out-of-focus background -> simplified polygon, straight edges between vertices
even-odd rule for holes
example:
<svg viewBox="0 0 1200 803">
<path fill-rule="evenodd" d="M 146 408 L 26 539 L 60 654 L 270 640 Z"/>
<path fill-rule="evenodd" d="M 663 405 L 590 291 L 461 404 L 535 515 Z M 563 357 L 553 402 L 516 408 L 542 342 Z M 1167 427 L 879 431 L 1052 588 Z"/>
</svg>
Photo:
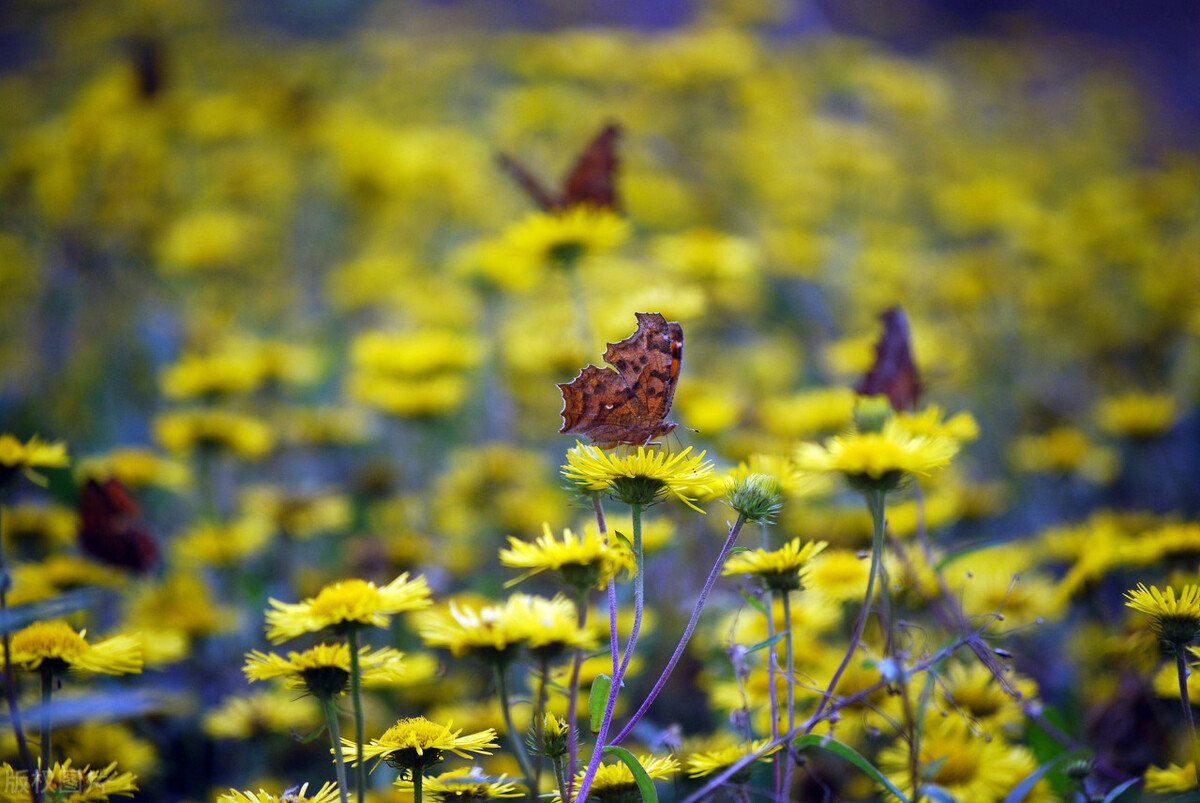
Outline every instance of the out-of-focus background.
<svg viewBox="0 0 1200 803">
<path fill-rule="evenodd" d="M 294 600 L 343 575 L 388 580 L 404 569 L 427 574 L 438 596 L 468 590 L 496 596 L 511 575 L 493 557 L 505 538 L 583 524 L 556 471 L 573 438 L 559 434 L 560 384 L 634 328 L 634 311 L 660 311 L 683 325 L 687 341 L 674 411 L 679 437 L 727 467 L 842 430 L 851 423 L 854 383 L 871 364 L 881 311 L 898 303 L 908 311 L 929 403 L 975 416 L 981 435 L 926 496 L 937 546 L 1015 542 L 993 571 L 1034 579 L 1015 663 L 1039 682 L 1069 731 L 1133 775 L 1173 759 L 1174 709 L 1151 691 L 1153 656 L 1116 660 L 1101 623 L 1123 621 L 1120 593 L 1135 579 L 1196 582 L 1200 459 L 1200 15 L 1191 3 L 714 0 L 710 2 L 202 2 L 191 0 L 42 1 L 0 6 L 0 431 L 67 440 L 74 466 L 5 500 L 4 543 L 19 565 L 14 602 L 42 600 L 84 584 L 108 586 L 89 627 L 170 631 L 178 647 L 135 683 L 166 695 L 121 726 L 150 799 L 204 799 L 209 790 L 308 768 L 321 749 L 292 742 L 287 731 L 316 725 L 250 711 L 240 655 L 262 645 L 261 610 L 269 594 Z M 118 475 L 134 487 L 166 558 L 154 576 L 134 579 L 82 561 L 72 545 L 77 487 L 86 477 Z M 551 231 L 496 156 L 508 153 L 554 188 L 588 143 L 609 122 L 621 125 L 616 182 L 624 223 Z M 705 733 L 728 717 L 711 693 L 727 633 L 713 626 L 678 694 L 665 694 L 655 722 Z M 848 550 L 868 544 L 870 522 L 856 500 L 833 497 L 789 506 L 776 537 L 822 538 Z M 684 546 L 719 539 L 726 512 L 714 501 L 706 524 L 663 510 L 656 524 L 682 570 L 651 562 L 649 572 L 686 592 L 706 568 Z M 378 722 L 486 693 L 469 671 L 379 700 Z M 1121 729 L 1103 717 L 1128 675 L 1146 701 Z M 665 606 L 647 661 L 656 666 L 687 613 Z M 496 725 L 480 712 L 455 711 L 460 726 Z M 420 643 L 398 625 L 396 642 L 416 654 Z M 566 268 L 559 258 L 564 241 L 583 255 Z M 92 763 L 118 749 L 105 735 Z M 742 604 L 734 591 L 715 606 Z"/>
</svg>

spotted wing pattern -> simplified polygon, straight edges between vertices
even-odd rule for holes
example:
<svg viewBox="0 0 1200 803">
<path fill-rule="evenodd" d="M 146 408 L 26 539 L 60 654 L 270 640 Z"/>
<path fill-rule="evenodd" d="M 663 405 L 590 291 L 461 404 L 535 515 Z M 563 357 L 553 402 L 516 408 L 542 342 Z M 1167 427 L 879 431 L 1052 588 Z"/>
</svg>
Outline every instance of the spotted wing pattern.
<svg viewBox="0 0 1200 803">
<path fill-rule="evenodd" d="M 896 411 L 909 411 L 916 407 L 923 388 L 913 356 L 911 332 L 907 316 L 901 306 L 895 306 L 885 311 L 881 316 L 885 330 L 876 345 L 875 360 L 873 366 L 854 389 L 861 395 L 886 395 Z"/>
<path fill-rule="evenodd" d="M 630 337 L 609 345 L 603 357 L 612 367 L 586 366 L 572 382 L 559 384 L 564 400 L 562 433 L 581 433 L 604 448 L 618 444 L 643 444 L 674 429 L 676 423 L 664 420 L 670 410 L 681 366 L 683 337 L 681 326 L 675 322 L 668 322 L 661 313 L 637 313 L 638 327 Z"/>
<path fill-rule="evenodd" d="M 539 208 L 546 212 L 561 211 L 584 204 L 613 209 L 619 208 L 614 180 L 617 166 L 616 145 L 621 133 L 618 126 L 611 124 L 606 126 L 591 141 L 576 161 L 564 180 L 562 190 L 557 192 L 549 188 L 519 161 L 506 154 L 499 154 L 498 162 L 517 182 Z"/>
</svg>

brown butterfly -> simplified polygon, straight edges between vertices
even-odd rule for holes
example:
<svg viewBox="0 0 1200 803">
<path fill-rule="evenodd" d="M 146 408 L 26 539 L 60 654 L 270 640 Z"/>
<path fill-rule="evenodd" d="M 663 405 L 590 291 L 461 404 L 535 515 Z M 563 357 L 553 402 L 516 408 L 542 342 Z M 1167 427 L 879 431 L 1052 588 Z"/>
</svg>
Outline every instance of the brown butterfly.
<svg viewBox="0 0 1200 803">
<path fill-rule="evenodd" d="M 114 477 L 102 483 L 89 479 L 83 488 L 79 506 L 80 519 L 79 544 L 85 552 L 106 563 L 139 572 L 146 572 L 158 562 L 159 554 L 158 544 L 150 533 L 139 521 L 139 506 L 125 486 Z"/>
<path fill-rule="evenodd" d="M 602 449 L 621 444 L 647 444 L 654 438 L 671 432 L 678 425 L 664 419 L 671 407 L 681 366 L 683 343 L 683 332 L 680 323 L 667 321 L 661 313 L 636 313 L 637 329 L 630 337 L 609 345 L 602 358 L 613 368 L 587 365 L 571 383 L 558 383 L 564 400 L 562 433 L 582 433 Z"/>
<path fill-rule="evenodd" d="M 896 411 L 910 411 L 916 408 L 923 388 L 913 356 L 912 339 L 908 320 L 903 308 L 897 305 L 882 313 L 881 318 L 884 324 L 884 331 L 875 348 L 875 360 L 873 366 L 854 389 L 860 395 L 886 395 Z"/>
<path fill-rule="evenodd" d="M 618 162 L 615 151 L 616 144 L 620 136 L 620 128 L 614 124 L 608 124 L 591 141 L 565 178 L 560 193 L 549 189 L 523 165 L 507 154 L 499 154 L 498 159 L 501 166 L 513 175 L 517 182 L 543 211 L 556 213 L 582 204 L 617 210 L 619 206 L 614 180 Z"/>
</svg>

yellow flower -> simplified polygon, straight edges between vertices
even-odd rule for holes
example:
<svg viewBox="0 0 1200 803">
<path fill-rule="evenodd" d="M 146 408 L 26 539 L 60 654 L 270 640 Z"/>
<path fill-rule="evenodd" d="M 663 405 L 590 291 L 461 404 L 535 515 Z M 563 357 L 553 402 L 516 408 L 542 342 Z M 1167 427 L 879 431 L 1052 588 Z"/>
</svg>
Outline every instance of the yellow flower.
<svg viewBox="0 0 1200 803">
<path fill-rule="evenodd" d="M 894 416 L 900 427 L 915 436 L 920 436 L 950 438 L 961 443 L 976 440 L 979 436 L 979 427 L 973 416 L 968 412 L 961 412 L 947 419 L 942 409 L 937 404 L 929 404 L 919 412 L 913 413 L 901 411 Z"/>
<path fill-rule="evenodd" d="M 1200 585 L 1184 585 L 1177 596 L 1174 588 L 1168 586 L 1164 592 L 1153 586 L 1149 588 L 1139 582 L 1138 588 L 1126 592 L 1126 605 L 1150 617 L 1152 629 L 1160 638 L 1173 644 L 1184 644 L 1194 639 L 1200 632 Z"/>
<path fill-rule="evenodd" d="M 259 418 L 223 409 L 197 409 L 170 412 L 157 416 L 153 423 L 155 438 L 163 447 L 172 452 L 189 453 L 202 446 L 227 449 L 235 454 L 248 459 L 259 459 L 267 455 L 275 446 L 275 436 L 271 427 Z"/>
<path fill-rule="evenodd" d="M 321 718 L 316 705 L 297 705 L 295 692 L 281 689 L 272 690 L 228 697 L 205 714 L 202 723 L 203 731 L 213 738 L 224 739 L 244 740 L 260 737 L 265 734 L 288 734 L 309 729 L 316 725 Z"/>
<path fill-rule="evenodd" d="M 292 605 L 271 599 L 270 604 L 274 609 L 266 612 L 267 638 L 274 643 L 280 643 L 305 633 L 317 632 L 330 627 L 341 631 L 362 626 L 387 627 L 390 614 L 425 608 L 430 605 L 429 590 L 424 577 L 420 575 L 410 582 L 406 572 L 380 589 L 373 582 L 356 579 L 345 580 L 326 586 L 314 597 Z"/>
<path fill-rule="evenodd" d="M 62 442 L 51 443 L 43 441 L 35 435 L 23 444 L 20 439 L 10 433 L 2 433 L 0 437 L 0 486 L 10 481 L 18 471 L 23 472 L 32 479 L 40 482 L 40 477 L 32 470 L 36 468 L 60 468 L 68 466 L 70 461 L 66 449 L 66 444 Z"/>
<path fill-rule="evenodd" d="M 302 689 L 322 698 L 345 693 L 350 680 L 351 666 L 350 647 L 344 643 L 317 645 L 302 652 L 289 652 L 286 657 L 273 653 L 269 654 L 258 651 L 247 652 L 243 671 L 249 682 L 279 678 L 284 679 L 286 688 Z M 382 648 L 373 652 L 362 646 L 359 650 L 360 676 L 364 685 L 385 685 L 403 680 L 406 672 L 402 653 L 390 648 Z"/>
<path fill-rule="evenodd" d="M 326 782 L 314 793 L 310 795 L 308 790 L 309 784 L 307 783 L 286 791 L 277 796 L 260 789 L 258 793 L 247 791 L 243 792 L 233 789 L 217 798 L 218 803 L 334 803 L 340 799 L 340 793 L 336 784 L 332 782 Z"/>
<path fill-rule="evenodd" d="M 854 485 L 864 487 L 895 487 L 905 474 L 927 475 L 934 469 L 947 465 L 958 450 L 958 444 L 949 438 L 913 436 L 899 426 L 894 419 L 888 419 L 880 432 L 859 432 L 826 440 L 824 445 L 802 444 L 797 453 L 797 462 L 800 468 L 812 471 L 839 471 Z"/>
<path fill-rule="evenodd" d="M 493 799 L 522 797 L 525 793 L 524 787 L 506 781 L 506 776 L 490 777 L 484 775 L 480 767 L 473 767 L 467 772 L 456 770 L 423 779 L 423 793 L 434 796 L 434 800 L 486 801 Z M 395 785 L 399 790 L 413 790 L 413 779 L 401 777 L 396 780 Z"/>
<path fill-rule="evenodd" d="M 1095 415 L 1100 428 L 1111 435 L 1145 438 L 1161 434 L 1173 427 L 1177 414 L 1177 402 L 1172 394 L 1150 394 L 1134 392 L 1102 399 L 1097 406 Z"/>
<path fill-rule="evenodd" d="M 703 777 L 724 770 L 740 760 L 764 748 L 770 742 L 769 738 L 750 742 L 740 742 L 717 748 L 694 753 L 689 756 L 686 763 L 688 776 L 694 778 Z M 780 746 L 775 746 L 757 760 L 766 761 L 768 757 L 779 750 Z"/>
<path fill-rule="evenodd" d="M 823 552 L 810 563 L 806 572 L 805 580 L 809 588 L 835 602 L 862 598 L 868 581 L 869 562 L 856 551 L 835 549 Z"/>
<path fill-rule="evenodd" d="M 1198 785 L 1196 766 L 1192 761 L 1184 765 L 1169 764 L 1167 768 L 1149 767 L 1144 774 L 1147 791 L 1159 793 L 1184 792 L 1194 790 Z"/>
<path fill-rule="evenodd" d="M 113 796 L 132 797 L 137 788 L 136 776 L 128 772 L 118 773 L 114 762 L 99 770 L 94 770 L 87 766 L 77 769 L 71 766 L 71 760 L 53 764 L 42 782 L 43 799 L 57 803 L 99 803 Z M 15 803 L 31 799 L 28 776 L 5 763 L 0 765 L 0 801 Z"/>
<path fill-rule="evenodd" d="M 352 506 L 350 498 L 344 494 L 316 491 L 309 493 L 288 493 L 272 486 L 256 486 L 245 489 L 241 497 L 241 507 L 252 517 L 261 517 L 272 521 L 290 537 L 304 539 L 323 533 L 339 530 L 349 525 L 352 519 Z"/>
<path fill-rule="evenodd" d="M 654 503 L 669 493 L 697 511 L 702 512 L 692 501 L 699 496 L 712 492 L 720 484 L 710 461 L 705 460 L 705 452 L 690 457 L 692 446 L 674 455 L 662 450 L 647 450 L 640 445 L 635 453 L 619 457 L 615 451 L 607 453 L 596 447 L 578 443 L 568 452 L 566 465 L 562 466 L 562 475 L 584 491 L 606 491 L 627 504 L 636 502 L 644 506 Z"/>
<path fill-rule="evenodd" d="M 1010 451 L 1011 462 L 1020 471 L 1035 473 L 1044 472 L 1071 472 L 1076 473 L 1094 482 L 1107 482 L 1115 476 L 1118 468 L 1118 456 L 1113 450 L 1093 444 L 1082 431 L 1068 427 L 1060 427 L 1041 435 L 1029 435 L 1018 438 Z"/>
<path fill-rule="evenodd" d="M 226 522 L 199 522 L 188 528 L 172 545 L 186 565 L 203 564 L 214 566 L 228 566 L 235 565 L 260 552 L 266 547 L 273 532 L 270 521 L 261 517 L 248 516 Z"/>
<path fill-rule="evenodd" d="M 472 753 L 490 754 L 489 748 L 498 747 L 496 731 L 491 729 L 464 736 L 461 730 L 453 731 L 450 725 L 441 725 L 419 716 L 399 720 L 380 737 L 363 746 L 362 760 L 379 759 L 385 760 L 392 766 L 406 772 L 420 771 L 443 760 L 443 754 L 448 752 L 466 758 Z M 354 764 L 358 762 L 358 746 L 352 739 L 342 739 L 344 758 Z"/>
<path fill-rule="evenodd" d="M 503 604 L 476 606 L 451 601 L 445 610 L 428 611 L 417 619 L 417 629 L 428 646 L 448 648 L 455 657 L 470 652 L 486 658 L 505 660 L 520 645 L 552 656 L 565 648 L 578 646 L 588 648 L 594 645 L 595 635 L 591 630 L 579 628 L 577 611 L 571 601 L 561 596 L 550 599 L 519 593 L 510 596 Z"/>
<path fill-rule="evenodd" d="M 611 210 L 585 205 L 579 205 L 557 213 L 533 212 L 507 229 L 502 236 L 499 248 L 514 270 L 576 264 L 584 259 L 615 249 L 629 237 L 630 224 Z"/>
<path fill-rule="evenodd" d="M 34 554 L 39 556 L 74 543 L 77 537 L 78 517 L 75 510 L 63 506 L 22 503 L 9 507 L 0 507 L 0 536 L 5 550 L 18 550 L 7 554 Z"/>
<path fill-rule="evenodd" d="M 44 621 L 35 623 L 13 634 L 11 644 L 12 663 L 16 667 L 32 672 L 47 664 L 57 673 L 68 669 L 115 675 L 141 672 L 143 663 L 143 651 L 141 637 L 124 635 L 91 644 L 86 640 L 86 631 L 76 631 L 63 621 Z"/>
<path fill-rule="evenodd" d="M 631 771 L 624 762 L 600 764 L 594 776 L 587 800 L 596 799 L 600 801 L 624 801 L 637 794 L 637 787 Z M 651 780 L 670 779 L 680 768 L 679 762 L 672 756 L 657 756 L 642 754 L 636 757 Z M 578 790 L 586 773 L 581 771 L 577 776 L 574 789 Z"/>
<path fill-rule="evenodd" d="M 1029 774 L 1028 749 L 1009 745 L 998 739 L 991 740 L 973 736 L 958 723 L 948 720 L 938 727 L 921 735 L 919 752 L 920 766 L 929 770 L 927 782 L 943 789 L 953 800 L 970 801 L 999 801 L 1023 778 Z M 908 746 L 896 744 L 881 750 L 878 760 L 878 768 L 906 793 L 913 790 Z"/>
<path fill-rule="evenodd" d="M 801 546 L 801 541 L 797 536 L 777 550 L 767 551 L 760 548 L 753 551 L 741 552 L 730 557 L 722 570 L 722 575 L 749 574 L 760 578 L 767 587 L 774 590 L 789 591 L 801 588 L 804 573 L 811 559 L 827 548 L 827 541 L 811 541 Z"/>
<path fill-rule="evenodd" d="M 833 387 L 805 391 L 786 398 L 769 399 L 763 402 L 759 416 L 768 432 L 783 438 L 794 438 L 811 436 L 819 433 L 839 430 L 852 423 L 856 396 L 851 388 Z"/>
<path fill-rule="evenodd" d="M 609 580 L 624 571 L 627 577 L 636 572 L 636 564 L 630 551 L 620 542 L 612 538 L 608 544 L 593 530 L 586 530 L 582 536 L 577 536 L 569 529 L 565 529 L 561 540 L 556 539 L 548 524 L 543 524 L 543 535 L 532 544 L 509 536 L 509 549 L 502 549 L 498 555 L 505 566 L 530 569 L 509 586 L 545 570 L 557 571 L 567 583 L 582 589 L 589 587 L 603 588 Z"/>
<path fill-rule="evenodd" d="M 106 454 L 89 457 L 79 461 L 76 473 L 80 480 L 94 479 L 101 483 L 110 478 L 116 478 L 125 485 L 135 488 L 154 486 L 172 490 L 179 490 L 191 483 L 191 472 L 186 464 L 158 455 L 149 449 L 132 447 L 112 450 Z"/>
<path fill-rule="evenodd" d="M 259 222 L 240 213 L 221 209 L 194 212 L 175 221 L 159 239 L 157 248 L 163 271 L 180 273 L 228 267 L 248 259 L 253 254 L 253 244 L 261 239 Z"/>
</svg>

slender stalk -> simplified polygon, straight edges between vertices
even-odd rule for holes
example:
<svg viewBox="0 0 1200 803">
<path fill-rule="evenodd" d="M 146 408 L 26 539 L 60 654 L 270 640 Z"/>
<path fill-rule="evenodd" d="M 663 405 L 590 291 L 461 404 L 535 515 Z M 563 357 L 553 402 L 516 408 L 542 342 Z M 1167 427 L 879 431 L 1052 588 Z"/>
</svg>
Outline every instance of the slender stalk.
<svg viewBox="0 0 1200 803">
<path fill-rule="evenodd" d="M 2 545 L 0 545 L 0 618 L 3 631 L 2 637 L 4 664 L 4 690 L 19 754 L 28 779 L 33 803 L 42 803 L 42 779 L 35 765 L 24 730 L 17 698 L 17 682 L 11 658 L 10 627 L 7 604 L 7 594 L 11 587 L 11 577 L 8 572 Z M 7 497 L 0 488 L 0 512 Z"/>
<path fill-rule="evenodd" d="M 1186 655 L 1186 644 L 1176 642 L 1174 646 L 1181 704 L 1188 729 L 1189 745 L 1189 752 L 1192 756 L 1196 768 L 1200 772 L 1200 744 L 1197 740 L 1196 726 L 1190 703 L 1187 679 L 1188 671 Z"/>
<path fill-rule="evenodd" d="M 359 803 L 365 803 L 366 797 L 366 770 L 363 754 L 365 738 L 365 724 L 362 707 L 361 682 L 361 674 L 359 654 L 359 642 L 357 628 L 351 628 L 348 634 L 351 663 L 351 678 L 352 696 L 355 719 L 355 727 L 357 756 L 356 775 L 356 788 Z M 414 777 L 418 774 L 414 771 Z"/>
<path fill-rule="evenodd" d="M 542 657 L 539 666 L 540 674 L 536 706 L 534 712 L 533 724 L 537 747 L 533 764 L 533 778 L 541 778 L 542 761 L 544 753 L 545 737 L 545 708 L 546 704 L 549 667 L 549 662 L 546 657 Z"/>
<path fill-rule="evenodd" d="M 778 698 L 776 686 L 776 668 L 777 664 L 776 647 L 773 642 L 776 634 L 774 615 L 777 593 L 773 589 L 768 597 L 767 628 L 768 640 L 773 643 L 767 648 L 768 693 L 771 718 L 771 739 L 779 738 L 779 717 Z M 774 800 L 781 800 L 782 780 L 781 756 L 777 753 L 772 756 L 772 773 L 774 789 Z M 768 524 L 762 522 L 764 549 L 769 550 Z"/>
<path fill-rule="evenodd" d="M 635 579 L 635 617 L 632 632 L 626 646 L 625 656 L 614 674 L 605 709 L 590 760 L 580 784 L 577 799 L 585 800 L 600 763 L 612 721 L 616 700 L 639 635 L 644 597 L 644 561 L 642 552 L 641 505 L 631 504 L 631 514 L 633 527 L 635 559 L 637 573 Z M 610 625 L 614 647 L 614 666 L 616 659 L 616 646 L 615 611 L 613 585 L 611 579 L 609 583 L 610 605 Z"/>
<path fill-rule="evenodd" d="M 558 788 L 565 790 L 564 800 L 571 803 L 575 776 L 577 771 L 578 757 L 578 731 L 577 726 L 578 714 L 579 680 L 584 654 L 583 648 L 575 648 L 568 693 L 567 721 L 568 727 L 568 773 L 565 784 Z M 588 611 L 588 595 L 586 590 L 581 590 L 577 604 L 579 629 L 583 630 L 586 626 Z"/>
<path fill-rule="evenodd" d="M 506 685 L 506 667 L 500 662 L 495 662 L 495 672 L 497 687 L 497 693 L 499 697 L 504 721 L 512 744 L 512 749 L 524 776 L 529 790 L 530 799 L 536 799 L 538 793 L 537 776 L 523 747 L 522 742 L 513 722 Z"/>
<path fill-rule="evenodd" d="M 619 659 L 616 612 L 617 611 L 616 600 L 615 583 L 610 579 L 606 586 L 606 591 L 609 608 L 610 630 L 610 646 L 612 665 L 612 674 L 613 678 L 617 677 L 619 666 Z M 593 509 L 596 516 L 599 533 L 607 546 L 609 542 L 604 512 L 599 494 L 592 495 Z"/>
<path fill-rule="evenodd" d="M 638 721 L 643 717 L 650 706 L 661 691 L 683 652 L 697 624 L 700 613 L 713 586 L 745 523 L 744 517 L 740 515 L 731 528 L 728 537 L 703 587 L 685 630 L 674 652 L 653 688 L 631 719 L 610 743 L 614 745 L 619 744 L 631 731 Z"/>
<path fill-rule="evenodd" d="M 790 592 L 785 590 L 782 595 L 784 622 L 785 647 L 787 666 L 786 704 L 788 721 L 788 732 L 795 730 L 795 678 L 793 634 L 790 598 Z M 783 790 L 785 797 L 790 794 L 795 763 L 792 759 L 792 751 L 789 747 L 784 758 L 784 769 Z"/>
<path fill-rule="evenodd" d="M 570 783 L 565 777 L 564 766 L 560 755 L 551 756 L 551 760 L 554 770 L 557 788 L 559 790 L 569 790 Z M 568 799 L 566 796 L 564 800 Z"/>
<path fill-rule="evenodd" d="M 348 803 L 348 791 L 339 723 L 335 706 L 332 698 L 325 698 L 320 701 L 330 736 L 334 753 L 336 774 L 341 803 Z"/>
<path fill-rule="evenodd" d="M 414 803 L 422 803 L 423 787 L 423 775 L 419 768 L 412 769 L 413 785 L 413 797 Z"/>
<path fill-rule="evenodd" d="M 841 662 L 837 668 L 805 730 L 806 733 L 814 727 L 832 698 L 836 686 L 856 651 L 862 636 L 870 611 L 874 589 L 884 547 L 884 538 L 885 522 L 884 517 L 886 492 L 877 490 L 865 492 L 873 521 L 873 544 L 866 593 L 849 646 Z"/>
<path fill-rule="evenodd" d="M 644 609 L 644 559 L 642 545 L 642 523 L 641 518 L 642 506 L 638 504 L 630 504 L 631 513 L 636 574 L 634 578 L 634 593 L 635 605 L 634 620 L 629 640 L 626 645 L 625 652 L 620 664 L 619 673 L 622 679 L 628 669 L 636 643 L 639 637 Z M 613 690 L 619 685 L 614 681 Z"/>
<path fill-rule="evenodd" d="M 49 772 L 51 766 L 51 701 L 54 677 L 53 668 L 44 661 L 41 666 L 41 764 L 42 772 Z"/>
</svg>

